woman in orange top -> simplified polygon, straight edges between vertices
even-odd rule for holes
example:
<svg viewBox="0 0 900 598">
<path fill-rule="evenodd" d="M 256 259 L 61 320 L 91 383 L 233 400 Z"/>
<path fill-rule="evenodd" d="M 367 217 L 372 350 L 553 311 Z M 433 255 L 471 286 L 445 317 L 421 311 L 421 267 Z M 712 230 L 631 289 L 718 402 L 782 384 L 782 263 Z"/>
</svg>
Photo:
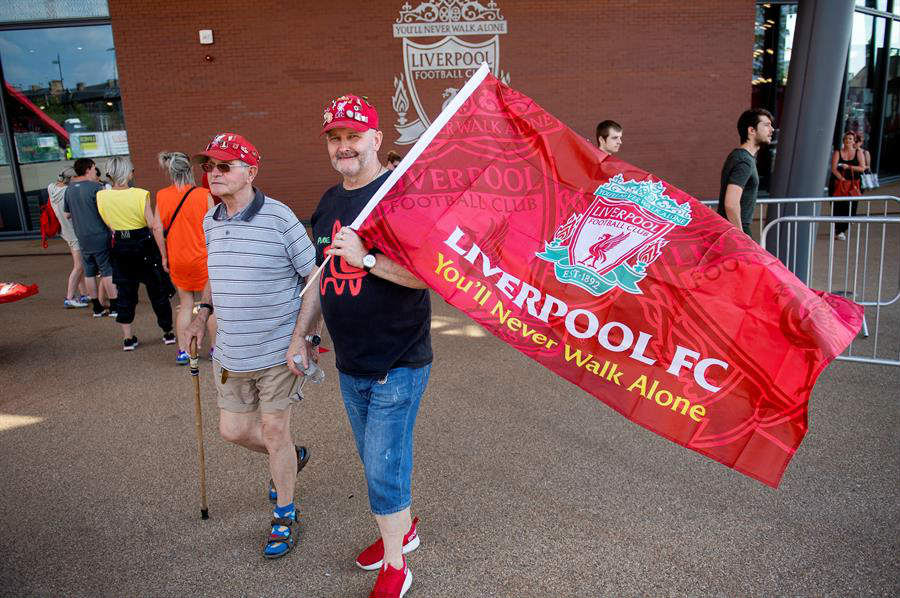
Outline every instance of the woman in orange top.
<svg viewBox="0 0 900 598">
<path fill-rule="evenodd" d="M 190 339 L 183 333 L 191 321 L 194 303 L 207 282 L 207 255 L 203 224 L 204 215 L 214 205 L 207 189 L 196 187 L 190 158 L 185 154 L 178 152 L 161 152 L 158 157 L 160 164 L 174 183 L 156 193 L 156 217 L 162 223 L 165 233 L 165 250 L 163 254 L 163 261 L 177 290 L 179 301 L 176 320 L 176 330 L 179 346 L 176 362 L 180 365 L 186 365 L 189 361 L 188 353 Z M 215 344 L 215 319 L 211 316 L 208 321 L 210 343 Z"/>
</svg>

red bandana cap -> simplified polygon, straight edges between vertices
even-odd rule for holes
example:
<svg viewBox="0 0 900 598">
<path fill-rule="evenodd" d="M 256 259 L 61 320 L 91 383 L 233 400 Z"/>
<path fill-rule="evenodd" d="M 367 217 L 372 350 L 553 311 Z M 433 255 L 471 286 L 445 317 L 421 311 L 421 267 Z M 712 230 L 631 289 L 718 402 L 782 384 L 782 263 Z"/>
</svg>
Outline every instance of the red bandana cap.
<svg viewBox="0 0 900 598">
<path fill-rule="evenodd" d="M 365 96 L 344 95 L 333 100 L 324 110 L 322 134 L 332 129 L 343 127 L 349 128 L 361 132 L 372 129 L 378 130 L 378 113 Z"/>
<path fill-rule="evenodd" d="M 251 166 L 258 166 L 261 158 L 255 146 L 239 134 L 233 133 L 222 133 L 216 135 L 208 145 L 206 150 L 194 156 L 195 160 L 206 158 L 211 158 L 222 161 L 240 160 Z"/>
</svg>

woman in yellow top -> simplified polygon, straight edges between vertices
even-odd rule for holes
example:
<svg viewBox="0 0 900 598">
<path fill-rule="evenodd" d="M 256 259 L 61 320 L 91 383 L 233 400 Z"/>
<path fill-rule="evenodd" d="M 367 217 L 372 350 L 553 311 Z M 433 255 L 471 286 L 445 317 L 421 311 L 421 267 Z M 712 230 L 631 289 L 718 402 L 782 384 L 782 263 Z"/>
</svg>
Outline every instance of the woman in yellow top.
<svg viewBox="0 0 900 598">
<path fill-rule="evenodd" d="M 115 157 L 106 162 L 107 177 L 112 185 L 112 189 L 97 192 L 97 207 L 101 217 L 113 232 L 114 242 L 111 254 L 113 270 L 113 281 L 118 290 L 116 321 L 121 324 L 124 338 L 123 347 L 124 351 L 133 351 L 138 345 L 138 340 L 132 330 L 139 285 L 144 284 L 158 323 L 163 332 L 164 344 L 173 344 L 177 341 L 172 330 L 173 324 L 172 310 L 169 299 L 175 291 L 163 269 L 160 248 L 163 242 L 162 227 L 153 214 L 147 190 L 128 186 L 133 177 L 133 166 L 127 157 Z"/>
</svg>

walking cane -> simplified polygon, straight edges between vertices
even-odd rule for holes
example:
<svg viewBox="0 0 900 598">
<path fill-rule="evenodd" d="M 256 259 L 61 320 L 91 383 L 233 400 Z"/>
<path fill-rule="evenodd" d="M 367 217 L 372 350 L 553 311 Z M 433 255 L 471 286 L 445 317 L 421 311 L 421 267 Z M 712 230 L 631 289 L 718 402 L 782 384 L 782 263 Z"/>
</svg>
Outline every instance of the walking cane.
<svg viewBox="0 0 900 598">
<path fill-rule="evenodd" d="M 190 345 L 190 372 L 194 382 L 195 396 L 195 426 L 197 439 L 199 462 L 200 491 L 201 495 L 201 519 L 205 520 L 209 519 L 206 492 L 205 457 L 202 422 L 202 413 L 200 397 L 200 388 L 197 343 L 196 338 L 192 338 Z"/>
</svg>

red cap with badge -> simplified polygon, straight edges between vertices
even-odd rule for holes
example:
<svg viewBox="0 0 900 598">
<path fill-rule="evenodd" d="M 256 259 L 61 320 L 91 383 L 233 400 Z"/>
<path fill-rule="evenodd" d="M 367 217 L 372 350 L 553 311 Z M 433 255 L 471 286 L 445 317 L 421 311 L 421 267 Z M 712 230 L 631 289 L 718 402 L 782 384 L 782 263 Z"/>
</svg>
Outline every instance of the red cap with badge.
<svg viewBox="0 0 900 598">
<path fill-rule="evenodd" d="M 363 132 L 369 129 L 378 130 L 378 114 L 374 106 L 370 104 L 365 96 L 345 95 L 335 99 L 324 109 L 322 134 L 332 129 L 344 127 Z"/>
<path fill-rule="evenodd" d="M 231 133 L 222 133 L 216 135 L 208 145 L 206 150 L 194 156 L 195 161 L 199 158 L 205 157 L 223 161 L 240 160 L 251 166 L 258 166 L 261 157 L 255 147 L 245 138 L 239 134 Z"/>
</svg>

